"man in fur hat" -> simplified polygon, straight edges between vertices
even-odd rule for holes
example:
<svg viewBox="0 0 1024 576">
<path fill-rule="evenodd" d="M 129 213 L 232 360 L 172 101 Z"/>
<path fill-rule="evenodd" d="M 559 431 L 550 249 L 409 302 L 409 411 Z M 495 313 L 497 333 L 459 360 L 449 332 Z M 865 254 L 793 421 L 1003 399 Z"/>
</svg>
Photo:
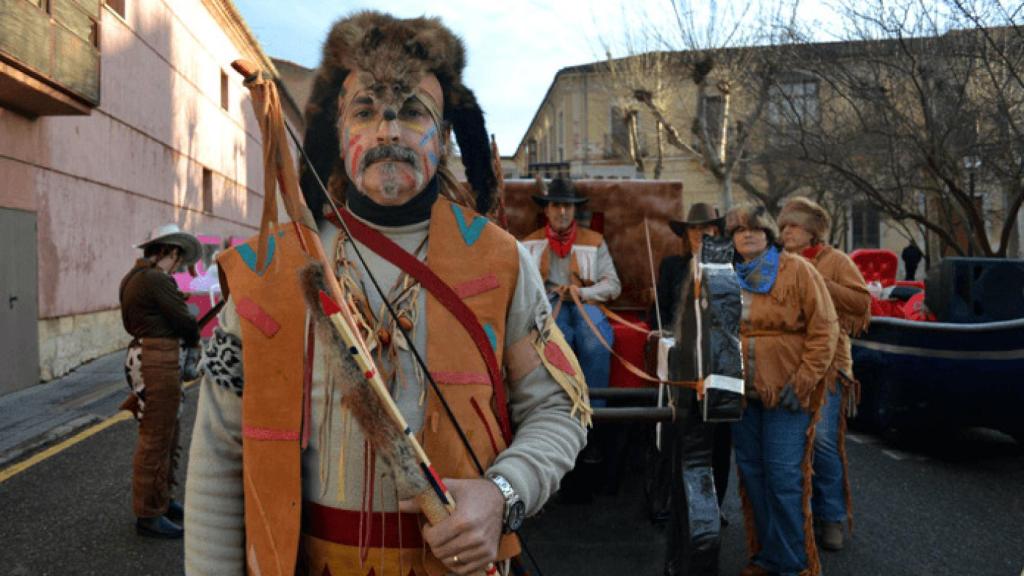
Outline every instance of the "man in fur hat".
<svg viewBox="0 0 1024 576">
<path fill-rule="evenodd" d="M 307 110 L 306 150 L 335 200 L 347 206 L 323 220 L 323 199 L 309 170 L 303 176 L 303 192 L 319 221 L 319 236 L 343 288 L 357 307 L 378 370 L 458 506 L 450 518 L 428 527 L 414 504 L 398 501 L 396 477 L 372 448 L 341 393 L 348 375 L 333 362 L 327 341 L 307 331 L 305 304 L 284 296 L 301 292 L 296 272 L 306 263 L 291 225 L 271 232 L 264 268 L 259 268 L 254 240 L 218 258 L 230 296 L 209 349 L 191 451 L 186 504 L 186 570 L 188 574 L 436 575 L 445 573 L 478 574 L 492 561 L 503 572 L 520 547 L 514 533 L 525 515 L 536 513 L 553 492 L 583 446 L 590 410 L 578 363 L 552 319 L 542 283 L 527 254 L 513 238 L 465 205 L 487 211 L 496 185 L 482 114 L 471 91 L 462 84 L 463 43 L 435 18 L 400 19 L 367 10 L 338 21 L 330 31 Z M 446 167 L 451 130 L 459 142 L 474 199 L 467 198 Z M 412 354 L 415 346 L 439 390 L 433 388 Z M 397 311 L 397 318 L 385 311 L 385 297 Z M 336 217 L 344 219 L 352 235 L 343 232 Z"/>
<path fill-rule="evenodd" d="M 553 306 L 558 308 L 557 323 L 579 357 L 589 388 L 604 388 L 609 386 L 610 353 L 599 341 L 587 321 L 596 327 L 609 346 L 613 344 L 614 338 L 610 322 L 596 304 L 614 300 L 621 293 L 621 285 L 607 245 L 601 234 L 577 225 L 576 208 L 587 202 L 587 198 L 579 195 L 569 179 L 556 178 L 542 189 L 542 193 L 531 198 L 543 208 L 547 221 L 546 226 L 532 233 L 523 240 L 541 274 Z M 573 304 L 572 294 L 584 304 L 582 310 Z"/>
<path fill-rule="evenodd" d="M 869 324 L 871 298 L 859 269 L 847 255 L 827 244 L 832 219 L 822 206 L 804 197 L 794 197 L 785 204 L 778 219 L 783 243 L 786 252 L 801 254 L 811 261 L 823 278 L 840 322 L 839 336 L 832 368 L 839 376 L 836 382 L 828 382 L 828 391 L 816 430 L 812 504 L 815 520 L 821 530 L 820 543 L 825 550 L 840 550 L 843 546 L 842 521 L 852 519 L 850 487 L 846 465 L 845 437 L 847 408 L 855 403 L 858 391 L 854 389 L 850 336 L 864 331 Z"/>
</svg>

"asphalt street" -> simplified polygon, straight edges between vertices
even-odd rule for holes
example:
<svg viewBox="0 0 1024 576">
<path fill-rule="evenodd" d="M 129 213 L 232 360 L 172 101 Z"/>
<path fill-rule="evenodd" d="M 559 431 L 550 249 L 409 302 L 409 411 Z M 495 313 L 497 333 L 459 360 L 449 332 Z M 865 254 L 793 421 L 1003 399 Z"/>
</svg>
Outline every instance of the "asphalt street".
<svg viewBox="0 0 1024 576">
<path fill-rule="evenodd" d="M 828 575 L 917 576 L 932 575 L 1017 576 L 1024 573 L 1024 448 L 1001 434 L 980 430 L 967 430 L 927 439 L 852 434 L 849 444 L 856 512 L 854 535 L 843 552 L 822 554 L 823 572 Z M 130 505 L 130 464 L 137 426 L 129 420 L 119 422 L 0 483 L 0 575 L 159 575 L 183 573 L 181 541 L 157 541 L 136 537 Z M 623 466 L 623 481 L 614 495 L 608 489 L 589 505 L 568 504 L 557 497 L 527 525 L 523 535 L 544 576 L 589 575 L 660 575 L 664 554 L 664 530 L 649 523 L 637 464 Z M 726 515 L 732 524 L 725 530 L 720 563 L 722 575 L 736 575 L 746 562 L 742 517 L 733 477 L 726 501 Z M 184 414 L 184 429 L 191 432 L 197 394 L 192 388 Z"/>
</svg>

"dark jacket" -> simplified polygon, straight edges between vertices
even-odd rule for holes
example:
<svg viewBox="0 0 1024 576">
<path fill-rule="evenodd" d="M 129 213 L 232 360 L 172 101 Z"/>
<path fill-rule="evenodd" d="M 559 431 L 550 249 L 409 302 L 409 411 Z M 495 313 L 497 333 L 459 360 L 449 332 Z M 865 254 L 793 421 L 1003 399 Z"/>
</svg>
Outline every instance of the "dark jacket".
<svg viewBox="0 0 1024 576">
<path fill-rule="evenodd" d="M 188 310 L 184 294 L 179 291 L 173 278 L 159 269 L 150 260 L 138 259 L 133 268 L 122 280 L 120 286 L 120 299 L 123 324 L 127 332 L 135 338 L 178 338 L 183 340 L 186 347 L 198 346 L 200 335 L 196 319 Z"/>
<path fill-rule="evenodd" d="M 684 280 L 689 276 L 692 254 L 672 255 L 664 257 L 660 263 L 656 288 L 662 328 L 667 331 L 671 331 L 677 314 L 677 308 Z M 655 308 L 653 304 L 648 314 L 648 322 L 652 330 L 658 326 Z"/>
</svg>

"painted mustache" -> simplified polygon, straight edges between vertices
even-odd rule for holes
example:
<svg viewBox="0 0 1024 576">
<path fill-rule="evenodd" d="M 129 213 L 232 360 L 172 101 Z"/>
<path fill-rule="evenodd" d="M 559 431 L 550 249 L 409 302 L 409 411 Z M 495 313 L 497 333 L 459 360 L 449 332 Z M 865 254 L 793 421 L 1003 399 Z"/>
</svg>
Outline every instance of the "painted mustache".
<svg viewBox="0 0 1024 576">
<path fill-rule="evenodd" d="M 395 145 L 383 145 L 371 149 L 366 153 L 361 162 L 361 169 L 365 169 L 376 162 L 387 161 L 406 162 L 415 168 L 419 168 L 418 162 L 418 158 L 414 151 L 406 147 Z"/>
</svg>

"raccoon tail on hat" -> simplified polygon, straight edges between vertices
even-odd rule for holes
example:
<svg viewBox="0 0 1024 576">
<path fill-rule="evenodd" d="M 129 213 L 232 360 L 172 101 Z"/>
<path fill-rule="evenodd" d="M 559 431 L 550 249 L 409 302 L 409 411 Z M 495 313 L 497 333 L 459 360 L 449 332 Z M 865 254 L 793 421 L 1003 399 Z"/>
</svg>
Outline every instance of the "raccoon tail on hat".
<svg viewBox="0 0 1024 576">
<path fill-rule="evenodd" d="M 445 104 L 445 117 L 449 119 L 461 152 L 467 180 L 476 200 L 476 210 L 482 214 L 487 214 L 492 206 L 497 190 L 497 181 L 491 156 L 491 147 L 483 113 L 472 91 L 460 84 L 452 85 L 449 99 Z"/>
</svg>

